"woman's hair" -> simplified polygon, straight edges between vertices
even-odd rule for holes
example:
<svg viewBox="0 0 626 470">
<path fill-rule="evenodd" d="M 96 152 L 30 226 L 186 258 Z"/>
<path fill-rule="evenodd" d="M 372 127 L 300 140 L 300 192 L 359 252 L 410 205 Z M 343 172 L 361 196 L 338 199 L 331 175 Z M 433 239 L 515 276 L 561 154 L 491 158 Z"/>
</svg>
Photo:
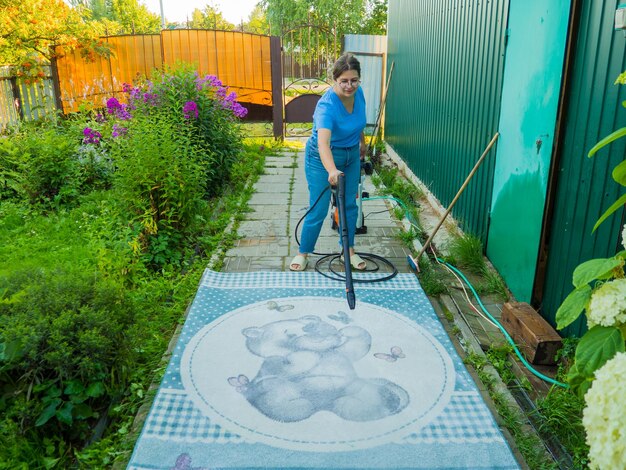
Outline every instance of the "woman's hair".
<svg viewBox="0 0 626 470">
<path fill-rule="evenodd" d="M 338 77 L 346 71 L 351 70 L 357 71 L 359 78 L 361 75 L 361 71 L 360 64 L 356 57 L 350 53 L 345 53 L 338 58 L 333 67 L 332 74 L 334 80 L 337 80 Z"/>
</svg>

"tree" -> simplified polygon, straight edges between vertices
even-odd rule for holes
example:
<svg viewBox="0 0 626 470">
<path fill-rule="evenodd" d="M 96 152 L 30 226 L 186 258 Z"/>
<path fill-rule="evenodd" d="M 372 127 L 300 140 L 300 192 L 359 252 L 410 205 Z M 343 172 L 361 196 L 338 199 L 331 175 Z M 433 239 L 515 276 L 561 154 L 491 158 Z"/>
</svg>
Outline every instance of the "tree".
<svg viewBox="0 0 626 470">
<path fill-rule="evenodd" d="M 360 32 L 361 34 L 382 35 L 386 35 L 388 2 L 387 0 L 367 0 L 366 15 L 363 25 Z"/>
<path fill-rule="evenodd" d="M 313 23 L 319 26 L 323 26 L 336 31 L 338 36 L 358 32 L 362 23 L 366 5 L 366 0 L 317 0 L 313 2 L 309 0 L 262 0 L 262 4 L 265 10 L 271 29 L 272 34 L 281 35 L 286 31 L 296 26 Z"/>
<path fill-rule="evenodd" d="M 99 38 L 103 33 L 101 23 L 90 21 L 85 21 L 76 9 L 71 8 L 61 0 L 0 0 L 0 63 L 19 65 L 18 75 L 31 79 L 42 78 L 41 65 L 53 60 L 65 50 L 80 48 L 84 57 L 93 59 L 96 54 L 107 56 L 111 53 L 109 46 Z"/>
<path fill-rule="evenodd" d="M 124 33 L 133 34 L 152 34 L 159 33 L 161 28 L 161 18 L 157 14 L 150 12 L 144 4 L 140 4 L 137 0 L 109 0 L 110 4 L 111 20 L 118 22 L 122 25 Z"/>
<path fill-rule="evenodd" d="M 204 10 L 195 9 L 192 13 L 192 19 L 189 24 L 190 28 L 201 29 L 211 29 L 231 31 L 236 29 L 234 25 L 226 20 L 218 9 L 210 5 L 206 5 Z"/>
<path fill-rule="evenodd" d="M 286 31 L 296 26 L 311 23 L 336 31 L 338 37 L 348 34 L 386 34 L 387 12 L 388 0 L 263 0 L 259 3 L 265 11 L 271 30 L 271 34 L 281 35 Z"/>
<path fill-rule="evenodd" d="M 80 12 L 84 20 L 92 20 L 100 22 L 103 25 L 106 35 L 125 34 L 158 34 L 161 28 L 161 21 L 160 16 L 154 13 L 150 12 L 144 4 L 140 4 L 138 0 L 70 0 L 72 5 Z"/>
<path fill-rule="evenodd" d="M 266 35 L 270 33 L 268 20 L 264 10 L 260 3 L 255 6 L 255 7 L 250 14 L 247 23 L 244 23 L 244 31 L 249 33 L 262 34 Z"/>
</svg>

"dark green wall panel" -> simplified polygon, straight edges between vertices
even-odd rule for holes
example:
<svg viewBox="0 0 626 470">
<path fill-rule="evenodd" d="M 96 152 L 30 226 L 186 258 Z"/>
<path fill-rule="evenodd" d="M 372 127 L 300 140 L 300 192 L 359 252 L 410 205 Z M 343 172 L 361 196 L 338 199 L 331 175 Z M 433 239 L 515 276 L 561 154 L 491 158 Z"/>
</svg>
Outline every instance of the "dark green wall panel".
<svg viewBox="0 0 626 470">
<path fill-rule="evenodd" d="M 575 41 L 570 85 L 567 90 L 563 145 L 557 157 L 558 165 L 553 217 L 548 223 L 547 266 L 541 309 L 544 316 L 554 323 L 556 311 L 563 300 L 572 289 L 572 273 L 577 265 L 589 259 L 612 256 L 621 248 L 620 239 L 621 228 L 624 222 L 624 211 L 619 211 L 605 222 L 592 234 L 592 229 L 599 216 L 624 192 L 611 176 L 611 169 L 625 158 L 626 140 L 618 141 L 589 160 L 586 155 L 596 142 L 616 129 L 626 126 L 626 110 L 620 104 L 626 97 L 626 87 L 613 84 L 616 78 L 626 67 L 626 39 L 622 33 L 613 31 L 614 11 L 619 2 L 585 0 L 581 2 L 580 20 Z M 585 325 L 582 319 L 563 332 L 568 335 L 579 335 L 584 332 Z"/>
<path fill-rule="evenodd" d="M 395 63 L 387 101 L 385 128 L 385 139 L 406 162 L 415 175 L 427 185 L 445 207 L 450 203 L 482 152 L 497 130 L 504 63 L 506 17 L 508 10 L 508 0 L 434 0 L 430 1 L 390 0 L 388 14 L 388 64 Z M 453 215 L 464 229 L 486 239 L 493 181 L 495 154 L 493 150 L 454 208 Z"/>
</svg>

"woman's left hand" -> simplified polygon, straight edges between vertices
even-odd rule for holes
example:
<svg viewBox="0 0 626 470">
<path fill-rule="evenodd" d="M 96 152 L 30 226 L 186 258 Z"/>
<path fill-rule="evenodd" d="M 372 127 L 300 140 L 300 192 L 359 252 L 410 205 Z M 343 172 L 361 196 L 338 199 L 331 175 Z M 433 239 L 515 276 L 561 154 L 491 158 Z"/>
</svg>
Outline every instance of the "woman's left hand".
<svg viewBox="0 0 626 470">
<path fill-rule="evenodd" d="M 360 159 L 363 160 L 364 160 L 366 156 L 367 148 L 364 144 L 361 144 L 360 147 Z"/>
</svg>

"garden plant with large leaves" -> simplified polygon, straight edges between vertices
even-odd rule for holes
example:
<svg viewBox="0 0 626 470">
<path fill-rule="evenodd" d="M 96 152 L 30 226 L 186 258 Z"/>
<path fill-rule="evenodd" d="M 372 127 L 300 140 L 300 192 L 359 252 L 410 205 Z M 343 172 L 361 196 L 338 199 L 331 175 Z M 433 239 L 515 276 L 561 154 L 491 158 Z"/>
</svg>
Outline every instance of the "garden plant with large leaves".
<svg viewBox="0 0 626 470">
<path fill-rule="evenodd" d="M 575 351 L 575 360 L 568 373 L 568 382 L 574 392 L 585 399 L 585 408 L 583 412 L 583 424 L 585 428 L 591 468 L 611 469 L 626 461 L 626 434 L 623 427 L 626 417 L 622 401 L 616 407 L 616 398 L 626 396 L 626 375 L 621 372 L 626 364 L 626 279 L 624 267 L 626 263 L 626 224 L 621 233 L 624 250 L 609 258 L 593 259 L 580 264 L 573 272 L 574 289 L 566 298 L 556 313 L 557 329 L 563 329 L 579 318 L 584 311 L 589 329 L 580 340 Z M 598 142 L 588 153 L 588 157 L 592 157 L 601 149 L 626 135 L 626 127 L 617 130 Z M 594 231 L 611 215 L 626 204 L 626 193 L 615 201 L 600 217 L 594 227 Z M 613 180 L 626 188 L 626 159 L 615 166 L 612 172 Z M 616 84 L 626 84 L 626 71 L 616 79 Z M 619 405 L 621 411 L 616 414 Z M 626 101 L 621 104 L 626 108 Z"/>
</svg>

